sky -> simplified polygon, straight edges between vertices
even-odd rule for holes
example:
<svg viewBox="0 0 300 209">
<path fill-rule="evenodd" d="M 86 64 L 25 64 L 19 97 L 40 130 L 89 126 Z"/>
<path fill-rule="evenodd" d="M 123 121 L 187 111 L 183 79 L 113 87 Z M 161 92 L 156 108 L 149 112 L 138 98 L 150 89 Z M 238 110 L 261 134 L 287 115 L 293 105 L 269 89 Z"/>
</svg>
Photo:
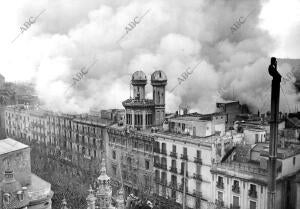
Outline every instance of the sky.
<svg viewBox="0 0 300 209">
<path fill-rule="evenodd" d="M 243 0 L 239 1 L 229 0 L 134 0 L 110 1 L 90 0 L 12 0 L 3 2 L 0 11 L 0 20 L 2 28 L 0 43 L 1 66 L 0 73 L 9 81 L 34 81 L 37 93 L 47 107 L 55 111 L 84 113 L 92 109 L 122 108 L 121 102 L 130 97 L 130 75 L 138 70 L 144 71 L 149 79 L 154 70 L 163 70 L 169 79 L 166 89 L 166 111 L 176 111 L 180 104 L 186 104 L 194 111 L 203 112 L 212 112 L 215 108 L 215 102 L 227 99 L 236 99 L 248 105 L 254 111 L 268 109 L 271 77 L 267 74 L 270 56 L 299 59 L 300 49 L 300 0 L 283 1 L 279 0 Z M 294 105 L 299 97 L 292 84 L 294 77 L 281 88 L 285 92 L 281 99 L 281 111 L 287 111 L 288 107 Z M 293 71 L 292 66 L 284 64 L 278 67 L 283 76 Z M 187 69 L 195 67 L 194 71 L 181 83 L 182 75 Z M 149 81 L 146 87 L 147 98 L 152 98 L 152 88 Z M 40 13 L 40 16 L 24 31 L 24 23 L 34 20 Z"/>
</svg>

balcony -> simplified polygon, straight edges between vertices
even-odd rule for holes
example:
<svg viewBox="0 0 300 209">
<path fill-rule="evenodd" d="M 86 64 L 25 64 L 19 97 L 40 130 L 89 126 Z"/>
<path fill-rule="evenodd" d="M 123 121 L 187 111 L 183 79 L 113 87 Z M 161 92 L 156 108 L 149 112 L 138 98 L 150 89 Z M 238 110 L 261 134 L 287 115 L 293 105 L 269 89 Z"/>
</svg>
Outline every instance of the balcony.
<svg viewBox="0 0 300 209">
<path fill-rule="evenodd" d="M 188 160 L 188 156 L 185 154 L 181 154 L 181 158 L 182 160 L 186 160 L 187 161 Z"/>
<path fill-rule="evenodd" d="M 202 159 L 197 157 L 194 158 L 194 163 L 196 163 L 202 165 Z"/>
<path fill-rule="evenodd" d="M 253 198 L 257 198 L 257 191 L 255 190 L 249 190 L 248 193 L 249 197 Z"/>
<path fill-rule="evenodd" d="M 240 187 L 237 185 L 233 185 L 232 187 L 232 191 L 238 194 L 240 193 Z"/>
<path fill-rule="evenodd" d="M 202 181 L 202 175 L 194 173 L 193 176 L 193 178 L 197 180 Z"/>
<path fill-rule="evenodd" d="M 216 199 L 215 201 L 217 208 L 225 206 L 224 205 L 224 201 Z"/>
<path fill-rule="evenodd" d="M 160 149 L 158 148 L 153 148 L 153 152 L 158 153 L 160 153 Z"/>
<path fill-rule="evenodd" d="M 218 181 L 216 185 L 216 187 L 220 189 L 224 189 L 224 183 L 220 181 Z"/>
<path fill-rule="evenodd" d="M 202 192 L 194 190 L 193 192 L 193 196 L 198 197 L 202 197 Z"/>
<path fill-rule="evenodd" d="M 171 182 L 170 181 L 169 186 L 170 188 L 176 190 L 177 188 L 177 183 Z"/>
<path fill-rule="evenodd" d="M 180 175 L 183 175 L 184 177 L 184 171 L 185 170 L 181 169 Z M 188 175 L 188 171 L 186 171 L 186 177 L 190 176 Z"/>
<path fill-rule="evenodd" d="M 161 154 L 166 155 L 167 155 L 167 151 L 165 150 L 161 150 Z"/>
<path fill-rule="evenodd" d="M 180 184 L 178 190 L 182 192 L 183 192 L 183 188 L 184 188 L 183 184 Z M 186 184 L 186 187 L 185 192 L 188 193 L 188 186 Z"/>
<path fill-rule="evenodd" d="M 177 159 L 177 153 L 175 152 L 170 152 L 170 156 Z"/>
<path fill-rule="evenodd" d="M 175 167 L 170 167 L 170 171 L 176 174 L 177 174 L 177 168 Z"/>
<path fill-rule="evenodd" d="M 155 183 L 160 183 L 160 181 L 161 181 L 159 177 L 155 177 L 154 179 Z"/>
<path fill-rule="evenodd" d="M 230 209 L 240 209 L 240 206 L 230 204 Z"/>
<path fill-rule="evenodd" d="M 167 182 L 166 179 L 161 179 L 160 184 L 164 186 L 167 186 Z"/>
<path fill-rule="evenodd" d="M 167 170 L 167 165 L 165 164 L 161 164 L 161 169 Z"/>
</svg>

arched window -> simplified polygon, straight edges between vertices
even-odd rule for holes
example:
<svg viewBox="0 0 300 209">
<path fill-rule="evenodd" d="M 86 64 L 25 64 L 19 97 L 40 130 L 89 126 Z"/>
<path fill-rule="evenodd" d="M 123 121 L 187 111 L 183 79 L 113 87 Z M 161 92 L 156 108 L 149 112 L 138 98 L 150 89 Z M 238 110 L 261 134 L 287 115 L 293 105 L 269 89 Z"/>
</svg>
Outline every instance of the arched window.
<svg viewBox="0 0 300 209">
<path fill-rule="evenodd" d="M 11 195 L 9 193 L 5 193 L 3 196 L 3 203 L 7 204 L 11 203 L 10 202 Z"/>
<path fill-rule="evenodd" d="M 19 201 L 23 201 L 24 199 L 24 195 L 23 191 L 18 191 L 17 193 L 17 197 Z"/>
</svg>

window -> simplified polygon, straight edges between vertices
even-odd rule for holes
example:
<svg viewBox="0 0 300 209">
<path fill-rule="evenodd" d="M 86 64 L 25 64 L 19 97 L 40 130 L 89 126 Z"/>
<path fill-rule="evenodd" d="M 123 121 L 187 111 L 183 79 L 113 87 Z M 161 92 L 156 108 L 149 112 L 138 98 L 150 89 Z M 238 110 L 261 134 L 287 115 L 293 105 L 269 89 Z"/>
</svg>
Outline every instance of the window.
<svg viewBox="0 0 300 209">
<path fill-rule="evenodd" d="M 11 203 L 10 202 L 10 194 L 6 193 L 3 195 L 3 202 L 7 204 Z"/>
<path fill-rule="evenodd" d="M 187 156 L 187 148 L 185 146 L 183 149 L 183 155 L 186 156 Z"/>
<path fill-rule="evenodd" d="M 127 165 L 130 166 L 131 166 L 131 158 L 129 156 L 127 159 Z"/>
<path fill-rule="evenodd" d="M 145 166 L 146 170 L 149 170 L 149 160 L 145 160 Z"/>
<path fill-rule="evenodd" d="M 155 170 L 155 179 L 158 180 L 159 180 L 160 176 L 160 174 L 159 170 Z"/>
<path fill-rule="evenodd" d="M 22 191 L 18 191 L 17 194 L 17 198 L 18 196 L 19 201 L 23 201 L 24 200 L 24 196 Z"/>
<path fill-rule="evenodd" d="M 176 160 L 172 160 L 172 168 L 176 168 Z"/>
<path fill-rule="evenodd" d="M 238 207 L 239 205 L 239 197 L 235 196 L 233 196 L 233 205 L 234 207 Z"/>
<path fill-rule="evenodd" d="M 112 154 L 113 159 L 116 159 L 116 153 L 113 149 Z"/>
<path fill-rule="evenodd" d="M 176 145 L 173 145 L 172 148 L 172 152 L 175 153 L 176 153 Z"/>
<path fill-rule="evenodd" d="M 293 165 L 295 165 L 296 159 L 296 157 L 293 157 Z"/>
<path fill-rule="evenodd" d="M 218 201 L 222 202 L 223 200 L 223 192 L 218 191 Z"/>
<path fill-rule="evenodd" d="M 250 209 L 256 209 L 256 202 L 254 201 L 250 201 Z"/>
<path fill-rule="evenodd" d="M 176 199 L 176 190 L 172 190 L 171 195 L 172 198 L 175 199 Z"/>
<path fill-rule="evenodd" d="M 112 166 L 113 174 L 115 177 L 117 174 L 117 170 L 116 166 Z"/>
<path fill-rule="evenodd" d="M 201 159 L 201 150 L 197 150 L 197 158 L 200 159 Z"/>
<path fill-rule="evenodd" d="M 162 143 L 162 153 L 166 154 L 166 144 L 164 143 Z"/>
</svg>

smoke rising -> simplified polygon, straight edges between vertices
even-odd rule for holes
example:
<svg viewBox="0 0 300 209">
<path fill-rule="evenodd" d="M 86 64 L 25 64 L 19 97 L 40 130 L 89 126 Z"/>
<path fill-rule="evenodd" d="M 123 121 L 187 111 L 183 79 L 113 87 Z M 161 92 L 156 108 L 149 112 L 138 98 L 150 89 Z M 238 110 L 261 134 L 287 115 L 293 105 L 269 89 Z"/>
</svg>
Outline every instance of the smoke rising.
<svg viewBox="0 0 300 209">
<path fill-rule="evenodd" d="M 167 111 L 175 111 L 181 103 L 188 103 L 192 111 L 205 112 L 212 112 L 215 108 L 215 102 L 226 99 L 235 100 L 248 104 L 253 112 L 258 109 L 262 112 L 268 110 L 270 101 L 265 101 L 270 95 L 271 78 L 266 71 L 270 61 L 270 54 L 276 47 L 275 42 L 268 33 L 259 27 L 259 16 L 262 6 L 262 2 L 258 0 L 245 0 L 241 1 L 225 0 L 195 0 L 183 1 L 179 0 L 161 1 L 157 0 L 149 1 L 98 1 L 94 0 L 78 1 L 44 1 L 32 4 L 26 3 L 18 8 L 18 20 L 11 23 L 16 29 L 9 37 L 11 39 L 25 20 L 44 9 L 48 9 L 31 28 L 10 47 L 8 54 L 9 60 L 3 65 L 9 69 L 8 78 L 13 75 L 19 79 L 27 79 L 35 82 L 38 94 L 48 108 L 56 111 L 71 112 L 86 112 L 93 108 L 103 109 L 108 108 L 122 108 L 121 102 L 130 97 L 130 74 L 138 70 L 143 70 L 149 78 L 146 90 L 148 98 L 152 97 L 152 89 L 150 85 L 150 75 L 157 69 L 163 70 L 168 78 L 166 97 Z M 293 85 L 289 83 L 283 87 L 285 94 L 281 96 L 281 110 L 286 111 L 295 103 L 298 97 Z M 66 93 L 65 92 L 72 83 L 72 77 L 78 73 L 82 67 L 88 66 L 97 58 L 97 63 L 90 69 L 88 74 Z M 150 8 L 149 12 L 139 23 L 120 43 L 116 43 L 125 32 L 125 28 L 135 17 L 143 15 Z M 195 66 L 200 63 L 193 73 L 172 92 L 169 91 L 178 84 L 178 79 L 186 68 Z M 231 33 L 231 27 L 241 16 L 245 17 L 253 10 L 237 31 Z M 283 63 L 278 68 L 283 75 L 292 71 L 292 66 Z M 222 87 L 221 98 L 218 93 Z"/>
</svg>

